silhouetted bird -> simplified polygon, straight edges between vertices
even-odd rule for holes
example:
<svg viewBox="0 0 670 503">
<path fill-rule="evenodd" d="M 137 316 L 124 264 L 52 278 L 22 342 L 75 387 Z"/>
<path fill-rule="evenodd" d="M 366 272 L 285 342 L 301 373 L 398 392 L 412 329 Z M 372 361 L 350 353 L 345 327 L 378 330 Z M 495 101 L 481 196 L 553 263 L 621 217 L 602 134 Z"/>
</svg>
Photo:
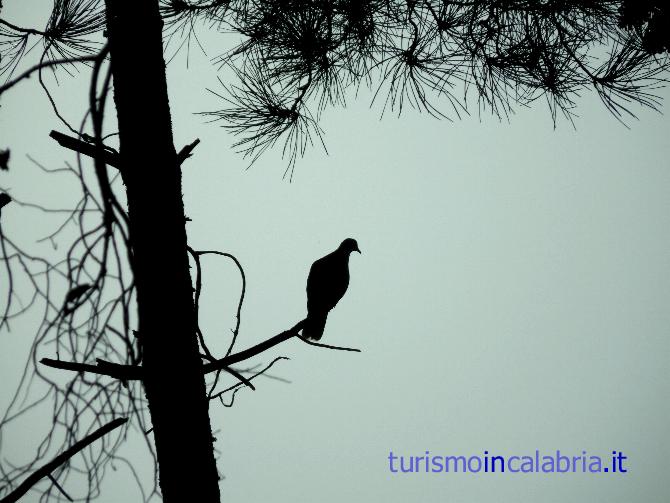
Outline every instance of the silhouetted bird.
<svg viewBox="0 0 670 503">
<path fill-rule="evenodd" d="M 343 241 L 335 251 L 315 261 L 311 267 L 307 281 L 307 316 L 302 331 L 303 337 L 316 340 L 320 340 L 323 334 L 328 314 L 345 294 L 349 283 L 349 273 L 348 264 L 350 254 L 354 251 L 361 253 L 356 240 L 349 238 Z"/>
</svg>

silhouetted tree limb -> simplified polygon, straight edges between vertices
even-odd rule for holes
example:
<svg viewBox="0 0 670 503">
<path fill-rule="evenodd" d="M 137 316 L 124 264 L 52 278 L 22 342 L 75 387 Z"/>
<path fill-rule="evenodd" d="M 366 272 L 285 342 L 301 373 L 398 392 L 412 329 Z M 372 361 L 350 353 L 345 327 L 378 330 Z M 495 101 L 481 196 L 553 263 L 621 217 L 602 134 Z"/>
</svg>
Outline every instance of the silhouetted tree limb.
<svg viewBox="0 0 670 503">
<path fill-rule="evenodd" d="M 200 139 L 195 139 L 192 143 L 185 146 L 177 153 L 177 162 L 181 165 L 186 159 L 192 155 L 192 152 L 195 148 L 200 142 Z"/>
<path fill-rule="evenodd" d="M 89 157 L 94 158 L 98 155 L 98 148 L 92 143 L 52 130 L 49 136 L 55 140 L 63 147 Z M 102 161 L 108 165 L 116 168 L 121 169 L 118 152 L 111 148 L 103 145 L 102 154 Z M 196 139 L 191 144 L 185 145 L 177 155 L 178 164 L 180 164 L 192 155 L 194 148 L 199 144 L 200 140 Z"/>
<path fill-rule="evenodd" d="M 63 147 L 74 151 L 92 158 L 98 155 L 97 148 L 94 144 L 86 142 L 77 138 L 72 137 L 56 131 L 52 130 L 49 136 L 58 142 Z M 119 153 L 108 148 L 105 148 L 102 153 L 102 161 L 108 165 L 120 169 Z"/>
<path fill-rule="evenodd" d="M 277 345 L 297 335 L 304 324 L 304 319 L 295 325 L 290 329 L 280 333 L 275 336 L 245 350 L 235 353 L 211 363 L 207 363 L 203 365 L 203 372 L 206 374 L 240 362 L 257 355 L 272 347 Z"/>
<path fill-rule="evenodd" d="M 203 367 L 203 372 L 208 373 L 245 360 L 262 353 L 268 349 L 277 345 L 293 337 L 297 337 L 306 342 L 307 342 L 298 335 L 304 324 L 305 320 L 302 320 L 291 328 L 278 334 L 271 338 L 251 347 L 220 359 L 215 362 L 206 363 Z M 330 349 L 359 352 L 359 349 L 347 348 L 315 343 L 310 343 L 310 345 L 318 346 Z"/>
<path fill-rule="evenodd" d="M 299 333 L 304 323 L 303 319 L 291 328 L 276 335 L 252 347 L 224 357 L 220 359 L 215 359 L 203 365 L 203 373 L 208 373 L 219 370 L 227 371 L 251 388 L 255 389 L 244 376 L 235 370 L 229 366 L 258 355 L 271 348 L 293 337 L 297 337 L 304 342 L 313 346 L 329 349 L 356 352 L 360 352 L 360 349 L 336 346 L 313 342 L 301 337 Z M 49 367 L 78 372 L 88 372 L 111 377 L 124 381 L 133 380 L 142 380 L 143 372 L 141 367 L 117 364 L 98 359 L 97 365 L 74 362 L 68 362 L 46 358 L 42 358 L 41 363 Z M 173 370 L 178 373 L 178 368 Z"/>
<path fill-rule="evenodd" d="M 75 362 L 71 362 L 56 360 L 49 358 L 44 358 L 39 361 L 44 365 L 53 368 L 81 373 L 87 372 L 103 376 L 108 376 L 119 380 L 123 383 L 133 380 L 142 380 L 144 377 L 143 367 L 118 364 L 99 359 L 97 359 L 97 365 Z M 220 369 L 227 372 L 255 391 L 254 385 L 245 377 L 234 369 L 226 366 Z M 175 368 L 175 372 L 180 371 Z"/>
<path fill-rule="evenodd" d="M 24 480 L 19 486 L 1 500 L 0 503 L 15 503 L 35 485 L 41 479 L 50 475 L 50 473 L 86 447 L 108 433 L 127 422 L 128 418 L 118 418 L 105 425 L 86 437 L 82 439 L 57 456 L 51 461 L 41 467 Z"/>
<path fill-rule="evenodd" d="M 97 364 L 89 364 L 77 362 L 71 362 L 59 360 L 55 360 L 50 358 L 44 358 L 39 361 L 44 365 L 52 368 L 77 372 L 87 372 L 111 377 L 122 381 L 139 380 L 143 379 L 143 372 L 141 367 L 137 366 L 124 365 L 107 362 L 101 359 L 97 359 Z"/>
</svg>

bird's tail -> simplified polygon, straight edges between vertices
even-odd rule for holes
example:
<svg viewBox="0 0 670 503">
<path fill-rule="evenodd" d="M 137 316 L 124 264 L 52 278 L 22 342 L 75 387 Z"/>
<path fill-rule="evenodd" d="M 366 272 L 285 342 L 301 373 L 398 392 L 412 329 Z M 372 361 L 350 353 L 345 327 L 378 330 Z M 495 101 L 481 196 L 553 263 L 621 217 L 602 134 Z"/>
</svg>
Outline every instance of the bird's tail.
<svg viewBox="0 0 670 503">
<path fill-rule="evenodd" d="M 320 340 L 324 331 L 328 313 L 320 313 L 318 314 L 309 314 L 305 320 L 302 330 L 302 336 L 307 339 Z"/>
</svg>

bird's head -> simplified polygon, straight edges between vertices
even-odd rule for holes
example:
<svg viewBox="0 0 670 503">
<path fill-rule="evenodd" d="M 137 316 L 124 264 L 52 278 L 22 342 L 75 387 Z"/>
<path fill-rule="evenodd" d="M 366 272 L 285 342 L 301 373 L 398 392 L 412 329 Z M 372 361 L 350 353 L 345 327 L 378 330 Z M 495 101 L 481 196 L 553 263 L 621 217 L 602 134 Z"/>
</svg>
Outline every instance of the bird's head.
<svg viewBox="0 0 670 503">
<path fill-rule="evenodd" d="M 361 252 L 359 248 L 356 240 L 352 238 L 348 238 L 343 241 L 339 247 L 340 250 L 348 254 L 349 254 L 355 251 L 360 254 Z"/>
</svg>

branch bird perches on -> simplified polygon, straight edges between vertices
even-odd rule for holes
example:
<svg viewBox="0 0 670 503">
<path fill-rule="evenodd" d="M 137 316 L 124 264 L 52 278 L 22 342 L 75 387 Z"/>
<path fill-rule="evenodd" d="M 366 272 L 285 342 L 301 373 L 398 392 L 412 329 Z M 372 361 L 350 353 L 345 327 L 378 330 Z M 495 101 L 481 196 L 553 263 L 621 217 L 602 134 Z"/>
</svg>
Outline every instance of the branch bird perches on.
<svg viewBox="0 0 670 503">
<path fill-rule="evenodd" d="M 231 365 L 244 361 L 294 337 L 312 346 L 328 349 L 352 352 L 361 352 L 361 349 L 322 344 L 310 341 L 299 334 L 306 320 L 302 320 L 291 328 L 249 348 L 227 356 L 204 364 L 202 369 L 205 374 L 219 370 L 225 370 Z M 67 362 L 44 357 L 40 362 L 48 367 L 77 372 L 85 372 L 108 376 L 122 381 L 139 380 L 143 378 L 141 366 L 121 365 L 98 359 L 97 365 L 75 362 Z M 177 373 L 179 368 L 174 369 Z"/>
</svg>

